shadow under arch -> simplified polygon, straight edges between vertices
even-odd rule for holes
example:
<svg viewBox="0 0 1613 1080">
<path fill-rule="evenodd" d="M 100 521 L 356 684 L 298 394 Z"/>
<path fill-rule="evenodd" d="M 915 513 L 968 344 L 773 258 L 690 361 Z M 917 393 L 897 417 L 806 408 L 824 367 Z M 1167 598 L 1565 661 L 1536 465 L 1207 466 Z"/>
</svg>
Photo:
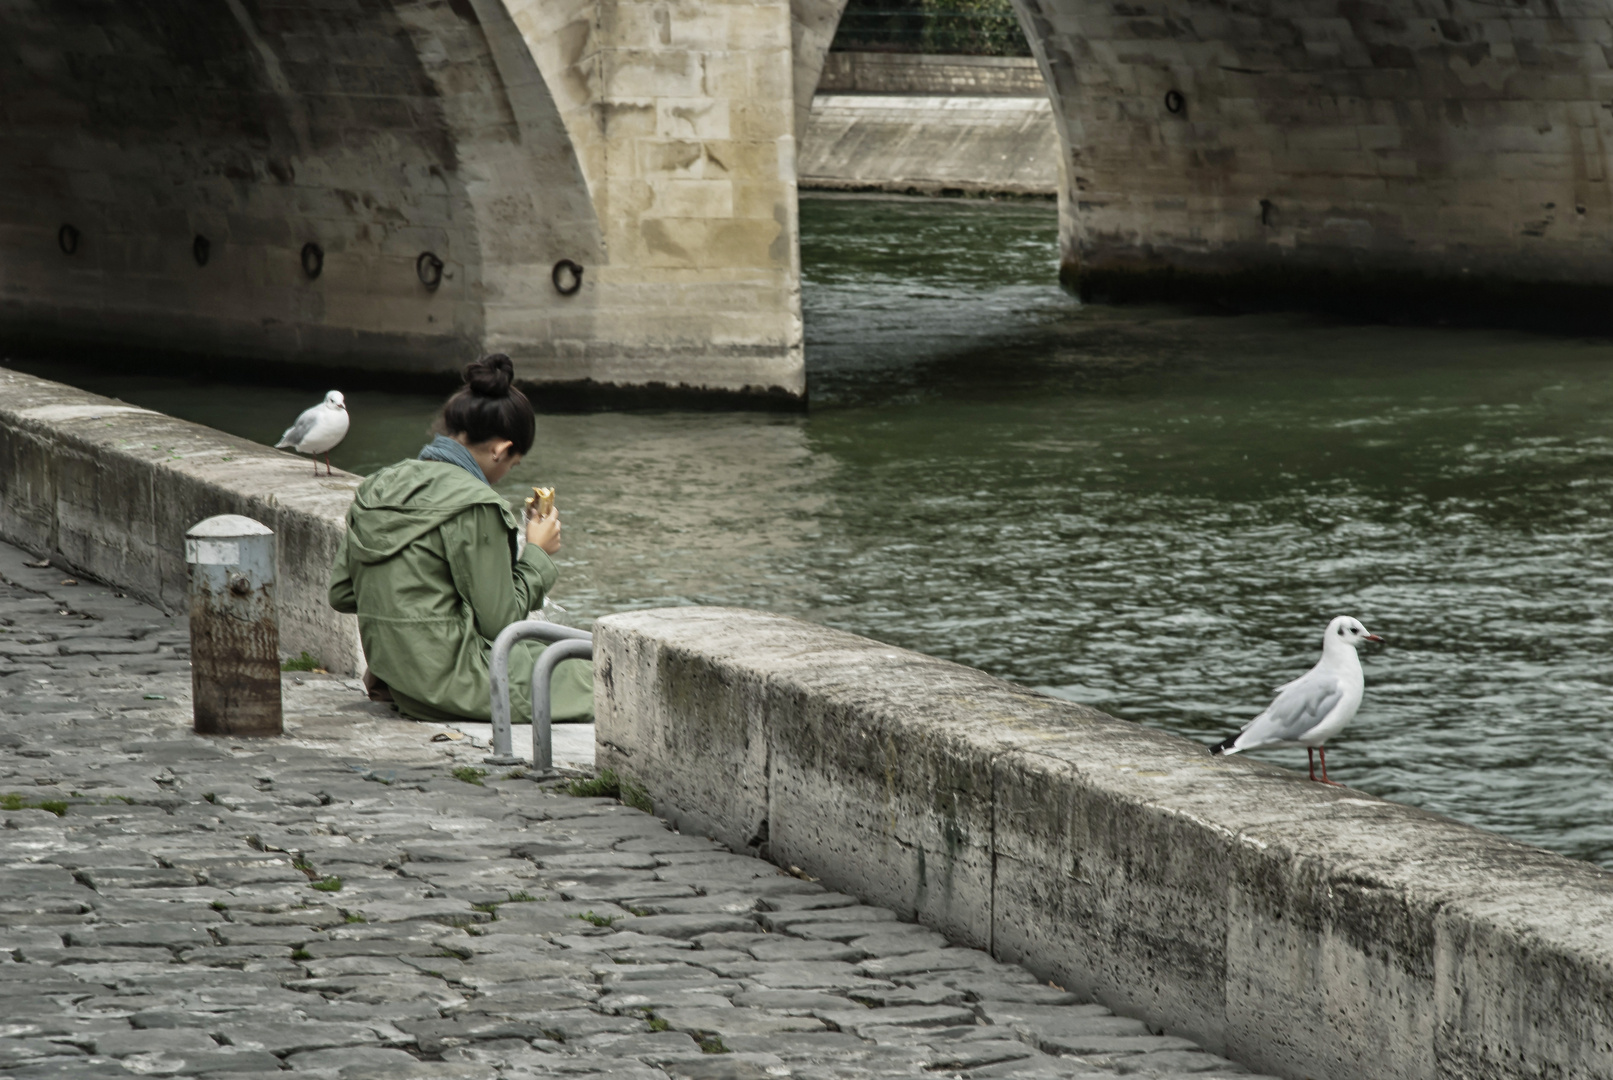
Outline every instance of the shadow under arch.
<svg viewBox="0 0 1613 1080">
<path fill-rule="evenodd" d="M 0 219 L 7 255 L 0 269 L 0 330 L 13 348 L 113 347 L 227 358 L 425 373 L 450 370 L 476 353 L 514 340 L 539 349 L 556 335 L 531 334 L 531 326 L 565 319 L 586 336 L 589 297 L 561 298 L 548 280 L 558 259 L 594 266 L 602 257 L 600 229 L 579 165 L 545 85 L 498 0 L 390 1 L 351 9 L 312 3 L 270 5 L 248 0 L 127 5 L 16 0 L 0 11 L 0 90 L 9 104 L 0 135 Z"/>
</svg>

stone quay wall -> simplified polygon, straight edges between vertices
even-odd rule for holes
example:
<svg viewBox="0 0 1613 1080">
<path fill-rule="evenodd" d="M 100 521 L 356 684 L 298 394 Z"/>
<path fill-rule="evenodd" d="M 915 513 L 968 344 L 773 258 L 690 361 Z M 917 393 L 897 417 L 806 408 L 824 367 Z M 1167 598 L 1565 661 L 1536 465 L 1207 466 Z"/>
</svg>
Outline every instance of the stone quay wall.
<svg viewBox="0 0 1613 1080">
<path fill-rule="evenodd" d="M 595 625 L 599 763 L 648 791 L 657 812 L 683 829 L 756 852 L 938 930 L 1128 1015 L 1268 1072 L 1317 1080 L 1472 1077 L 1613 1077 L 1613 874 L 1432 815 L 1246 759 L 1211 758 L 1201 746 L 1002 682 L 973 669 L 783 617 L 733 609 L 683 608 L 608 615 Z"/>
<path fill-rule="evenodd" d="M 847 51 L 827 53 L 817 93 L 861 93 L 936 96 L 977 96 L 992 95 L 1047 98 L 1047 89 L 1034 57 L 964 56 Z"/>
<path fill-rule="evenodd" d="M 1040 71 L 1032 58 L 829 52 L 803 134 L 798 167 L 801 189 L 867 191 L 920 194 L 997 194 L 1055 196 L 1059 190 L 1060 143 L 1054 112 Z"/>
<path fill-rule="evenodd" d="M 359 476 L 313 477 L 307 460 L 200 425 L 0 367 L 0 538 L 172 611 L 187 608 L 187 577 L 183 537 L 188 528 L 204 518 L 223 513 L 241 514 L 262 522 L 277 534 L 280 647 L 292 655 L 307 651 L 332 671 L 353 673 L 363 669 L 355 618 L 332 611 L 327 600 L 329 572 Z"/>
<path fill-rule="evenodd" d="M 963 97 L 835 93 L 816 96 L 800 159 L 801 189 L 868 191 L 931 195 L 961 193 L 1055 196 L 1058 189 L 1059 142 L 1049 99 L 995 95 Z"/>
</svg>

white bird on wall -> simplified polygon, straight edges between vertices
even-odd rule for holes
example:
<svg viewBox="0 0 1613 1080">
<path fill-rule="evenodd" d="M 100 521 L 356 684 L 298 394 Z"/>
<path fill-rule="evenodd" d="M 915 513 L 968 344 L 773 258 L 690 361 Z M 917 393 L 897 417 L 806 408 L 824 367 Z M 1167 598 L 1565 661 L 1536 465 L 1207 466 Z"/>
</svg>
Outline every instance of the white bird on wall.
<svg viewBox="0 0 1613 1080">
<path fill-rule="evenodd" d="M 1381 642 L 1383 638 L 1369 632 L 1356 618 L 1340 616 L 1331 621 L 1324 636 L 1322 658 L 1308 673 L 1278 689 L 1276 698 L 1268 708 L 1243 727 L 1240 733 L 1210 747 L 1212 754 L 1233 754 L 1241 751 L 1278 746 L 1305 746 L 1310 760 L 1310 779 L 1334 785 L 1327 777 L 1324 743 L 1353 720 L 1364 695 L 1364 677 L 1356 648 L 1364 641 Z M 1318 779 L 1315 772 L 1315 756 L 1320 751 L 1323 775 Z"/>
<path fill-rule="evenodd" d="M 318 455 L 325 455 L 328 476 L 331 471 L 328 453 L 343 440 L 349 429 L 350 418 L 346 409 L 344 395 L 333 389 L 325 397 L 323 402 L 304 411 L 292 426 L 286 430 L 275 448 L 288 448 L 314 456 L 316 477 Z"/>
</svg>

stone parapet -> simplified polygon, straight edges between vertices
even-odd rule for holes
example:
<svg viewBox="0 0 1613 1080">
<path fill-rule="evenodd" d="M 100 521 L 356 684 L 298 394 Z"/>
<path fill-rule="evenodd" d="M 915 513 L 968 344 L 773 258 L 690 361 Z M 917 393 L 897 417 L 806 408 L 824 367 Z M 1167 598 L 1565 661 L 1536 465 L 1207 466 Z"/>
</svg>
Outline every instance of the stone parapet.
<svg viewBox="0 0 1613 1080">
<path fill-rule="evenodd" d="M 829 52 L 816 90 L 820 93 L 862 93 L 937 96 L 1006 96 L 1047 98 L 1047 90 L 1035 58 L 864 52 Z"/>
<path fill-rule="evenodd" d="M 731 609 L 682 608 L 609 615 L 595 624 L 599 763 L 647 789 L 658 813 L 690 832 L 751 849 L 1011 962 L 1126 1014 L 1271 1073 L 1323 1080 L 1454 1077 L 1613 1077 L 1613 874 L 1431 815 L 1252 760 L 1213 758 L 1194 743 L 1014 686 L 968 668 L 784 617 Z"/>
<path fill-rule="evenodd" d="M 332 611 L 327 600 L 329 573 L 359 476 L 313 477 L 308 462 L 217 430 L 0 367 L 0 537 L 170 610 L 184 610 L 188 593 L 183 534 L 193 523 L 217 514 L 238 513 L 262 522 L 277 534 L 278 599 L 281 648 L 294 656 L 305 649 L 332 671 L 355 672 L 363 668 L 355 618 Z"/>
</svg>

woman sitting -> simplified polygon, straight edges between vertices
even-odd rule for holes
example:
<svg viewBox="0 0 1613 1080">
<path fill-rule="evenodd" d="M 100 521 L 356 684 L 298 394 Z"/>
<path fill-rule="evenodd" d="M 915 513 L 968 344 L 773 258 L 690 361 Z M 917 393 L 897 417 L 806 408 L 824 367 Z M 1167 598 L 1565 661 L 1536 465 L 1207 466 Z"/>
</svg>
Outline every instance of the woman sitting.
<svg viewBox="0 0 1613 1080">
<path fill-rule="evenodd" d="M 517 535 L 523 523 L 493 488 L 531 449 L 535 436 L 535 414 L 526 396 L 512 385 L 514 367 L 507 356 L 495 355 L 467 366 L 464 386 L 445 403 L 434 440 L 413 460 L 400 462 L 371 475 L 358 487 L 332 573 L 328 600 L 337 611 L 357 614 L 364 653 L 373 678 L 383 683 L 403 715 L 419 720 L 490 720 L 490 644 L 502 629 L 540 607 L 559 574 L 551 556 L 560 550 L 560 521 L 556 511 L 524 523 L 528 543 L 518 555 Z M 592 666 L 585 661 L 566 660 L 554 671 L 551 700 L 554 720 L 584 720 L 592 715 Z M 543 645 L 526 641 L 510 652 L 512 720 L 531 717 L 529 672 Z"/>
</svg>

